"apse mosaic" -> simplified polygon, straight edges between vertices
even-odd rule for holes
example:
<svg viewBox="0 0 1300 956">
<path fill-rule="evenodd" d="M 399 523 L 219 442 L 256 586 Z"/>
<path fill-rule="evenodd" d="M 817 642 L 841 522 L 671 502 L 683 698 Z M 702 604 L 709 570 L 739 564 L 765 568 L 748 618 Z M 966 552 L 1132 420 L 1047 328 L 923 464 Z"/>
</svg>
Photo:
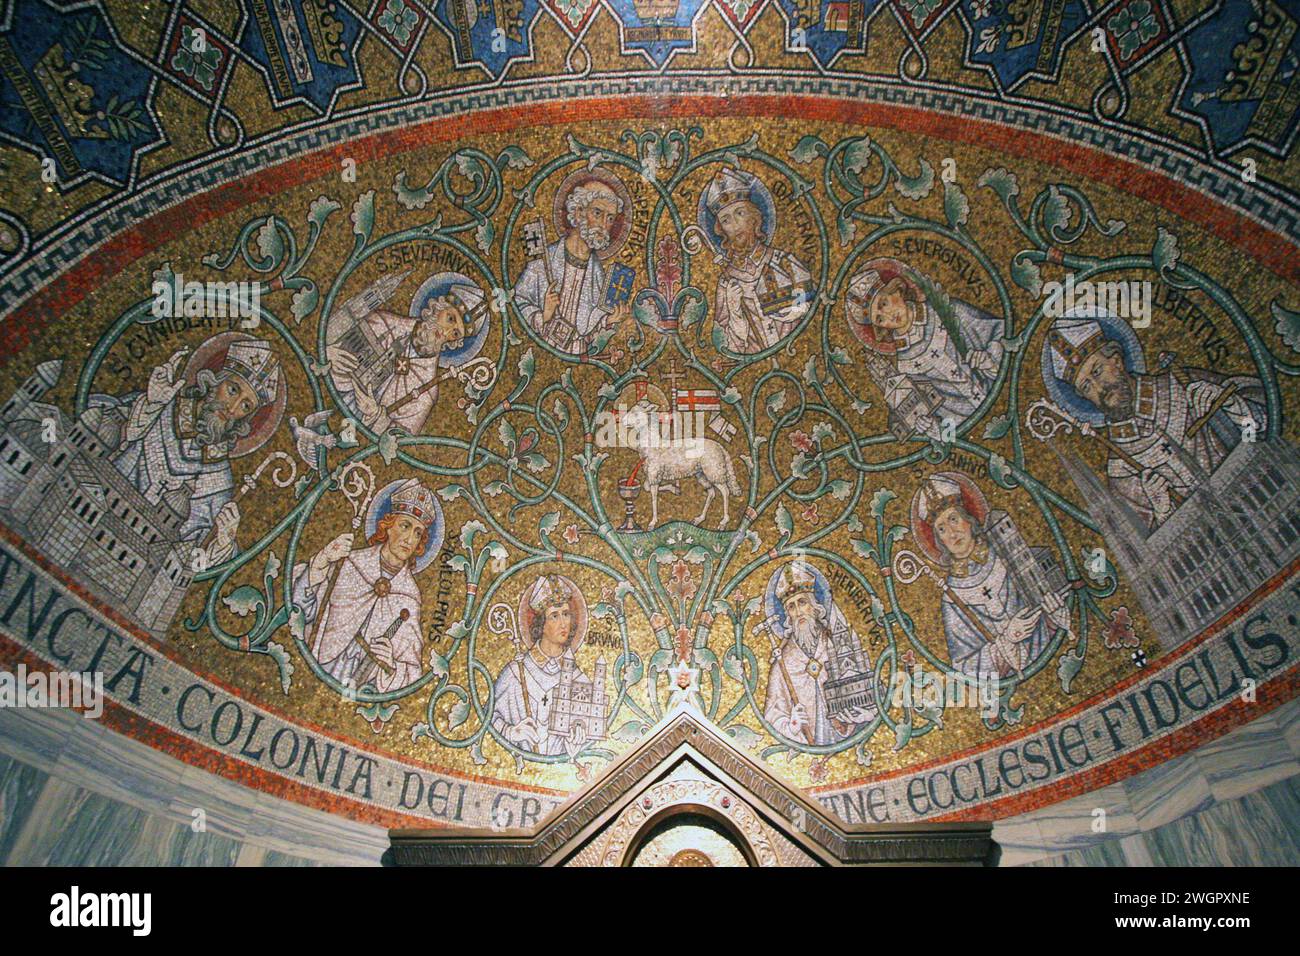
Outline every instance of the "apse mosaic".
<svg viewBox="0 0 1300 956">
<path fill-rule="evenodd" d="M 35 204 L 8 178 L 5 349 L 0 385 L 0 660 L 104 674 L 110 727 L 252 786 L 367 820 L 525 826 L 601 774 L 675 707 L 694 707 L 749 755 L 852 822 L 1006 815 L 1125 776 L 1293 697 L 1299 636 L 1300 468 L 1294 419 L 1300 361 L 1300 288 L 1290 247 L 1295 18 L 1280 5 L 1127 3 L 372 3 L 147 4 L 134 19 L 107 5 L 13 2 L 0 31 L 6 153 L 53 159 Z M 830 71 L 892 49 L 898 77 L 953 73 L 968 118 L 923 97 L 891 100 Z M 1028 113 L 976 114 L 977 90 L 1026 88 L 1076 126 L 1037 126 Z M 1105 63 L 1094 87 L 1082 73 L 1058 81 L 1067 54 Z M 1158 81 L 1172 96 L 1150 117 L 1129 100 Z M 730 72 L 687 74 L 690 56 L 711 67 L 728 30 Z M 462 88 L 435 97 L 434 72 Z"/>
</svg>

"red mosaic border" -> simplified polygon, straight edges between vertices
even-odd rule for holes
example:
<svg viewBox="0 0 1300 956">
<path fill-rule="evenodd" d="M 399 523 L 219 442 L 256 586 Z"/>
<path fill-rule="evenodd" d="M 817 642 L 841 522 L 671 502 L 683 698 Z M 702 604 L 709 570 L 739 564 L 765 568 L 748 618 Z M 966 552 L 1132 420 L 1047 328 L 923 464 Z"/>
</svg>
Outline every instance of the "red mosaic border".
<svg viewBox="0 0 1300 956">
<path fill-rule="evenodd" d="M 1290 583 L 1300 569 L 1299 556 L 1236 607 L 1175 650 L 1152 661 L 1160 670 L 1189 656 L 1204 643 L 1247 614 L 1257 605 L 1277 590 Z M 1083 712 L 1105 700 L 1116 698 L 1124 691 L 1146 679 L 1148 671 L 1136 670 L 1130 675 L 1066 709 L 998 739 L 997 747 L 1001 748 L 1033 735 L 1050 726 Z M 866 785 L 912 775 L 989 752 L 991 745 L 972 747 L 905 768 L 842 782 L 810 788 L 812 793 L 838 793 Z M 1187 726 L 1200 725 L 1198 719 Z"/>
<path fill-rule="evenodd" d="M 424 828 L 449 826 L 435 819 L 403 814 L 340 795 L 334 795 L 253 766 L 175 732 L 166 727 L 140 715 L 104 695 L 104 712 L 98 722 L 130 738 L 192 766 L 269 795 L 346 817 L 355 821 L 386 828 Z M 0 648 L 6 666 L 25 665 L 29 672 L 47 672 L 52 666 L 0 630 Z"/>
<path fill-rule="evenodd" d="M 1300 285 L 1300 262 L 1291 243 L 1277 233 L 1158 171 L 1046 134 L 1015 129 L 987 120 L 949 115 L 907 106 L 795 95 L 686 96 L 593 98 L 480 111 L 372 134 L 330 148 L 289 159 L 174 204 L 115 236 L 17 308 L 0 330 L 0 364 L 28 345 L 49 314 L 66 311 L 79 303 L 97 281 L 121 271 L 134 260 L 161 247 L 169 238 L 296 186 L 336 173 L 344 156 L 366 162 L 477 134 L 508 131 L 527 126 L 563 125 L 605 119 L 658 119 L 666 117 L 790 117 L 888 128 L 988 148 L 1041 161 L 1047 155 L 1055 166 L 1133 194 L 1169 211 L 1249 253 L 1283 279 Z"/>
<path fill-rule="evenodd" d="M 1239 699 L 1124 756 L 1115 758 L 1099 766 L 1078 772 L 1058 782 L 1018 796 L 1011 796 L 952 813 L 929 818 L 932 822 L 974 820 L 995 820 L 1030 812 L 1122 781 L 1142 771 L 1194 750 L 1202 744 L 1266 715 L 1300 693 L 1300 665 L 1285 675 L 1259 687 L 1255 702 L 1251 704 Z"/>
<path fill-rule="evenodd" d="M 68 576 L 64 570 L 47 559 L 0 522 L 0 540 L 21 551 L 24 558 L 34 563 L 97 613 L 114 624 L 133 639 L 169 660 L 187 672 L 236 699 L 256 707 L 301 729 L 309 731 L 365 754 L 395 761 L 411 768 L 490 786 L 504 786 L 514 790 L 563 799 L 567 792 L 524 783 L 507 783 L 495 778 L 455 770 L 383 749 L 365 747 L 358 739 L 342 736 L 336 731 L 282 710 L 263 701 L 251 699 L 245 690 L 234 686 L 213 675 L 194 671 L 173 649 L 155 639 L 79 583 Z M 8 637 L 0 628 L 0 640 Z"/>
</svg>

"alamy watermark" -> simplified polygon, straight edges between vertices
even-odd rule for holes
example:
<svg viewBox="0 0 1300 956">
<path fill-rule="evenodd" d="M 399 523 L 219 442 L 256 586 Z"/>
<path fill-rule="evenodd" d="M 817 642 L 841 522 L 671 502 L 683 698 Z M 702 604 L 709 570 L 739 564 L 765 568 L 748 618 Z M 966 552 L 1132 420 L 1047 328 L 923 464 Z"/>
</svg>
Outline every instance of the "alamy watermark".
<svg viewBox="0 0 1300 956">
<path fill-rule="evenodd" d="M 80 710 L 88 719 L 97 719 L 104 713 L 104 677 L 102 672 L 87 673 L 56 671 L 51 672 L 37 671 L 28 672 L 25 665 L 19 664 L 15 672 L 0 671 L 0 709 L 7 708 L 21 709 L 56 708 Z"/>
<path fill-rule="evenodd" d="M 918 663 L 910 672 L 900 670 L 893 673 L 889 691 L 891 706 L 896 709 L 945 710 L 956 708 L 972 708 L 981 710 L 986 717 L 996 716 L 1001 690 L 999 678 L 992 675 L 978 679 L 964 675 L 923 671 Z"/>
<path fill-rule="evenodd" d="M 663 410 L 640 403 L 632 406 L 620 405 L 615 409 L 603 411 L 596 416 L 592 439 L 597 447 L 636 448 L 679 446 L 692 439 L 713 437 L 717 430 L 713 424 L 719 414 L 715 411 L 685 410 Z"/>
<path fill-rule="evenodd" d="M 1150 326 L 1152 314 L 1152 284 L 1147 280 L 1124 281 L 1108 281 L 1076 280 L 1073 273 L 1067 273 L 1064 282 L 1050 281 L 1043 284 L 1042 293 L 1046 298 L 1042 309 L 1048 318 L 1059 318 L 1067 315 L 1106 314 L 1128 320 L 1134 328 L 1146 328 Z"/>
<path fill-rule="evenodd" d="M 212 282 L 186 281 L 182 273 L 175 273 L 170 279 L 158 278 L 151 286 L 152 302 L 149 310 L 154 318 L 199 317 L 237 317 L 243 319 L 242 328 L 254 328 L 260 323 L 260 283 L 244 281 Z"/>
<path fill-rule="evenodd" d="M 130 929 L 135 937 L 149 936 L 151 932 L 152 893 L 107 893 L 83 892 L 74 884 L 67 893 L 57 893 L 51 896 L 50 926 L 57 928 L 110 928 L 114 927 Z"/>
</svg>

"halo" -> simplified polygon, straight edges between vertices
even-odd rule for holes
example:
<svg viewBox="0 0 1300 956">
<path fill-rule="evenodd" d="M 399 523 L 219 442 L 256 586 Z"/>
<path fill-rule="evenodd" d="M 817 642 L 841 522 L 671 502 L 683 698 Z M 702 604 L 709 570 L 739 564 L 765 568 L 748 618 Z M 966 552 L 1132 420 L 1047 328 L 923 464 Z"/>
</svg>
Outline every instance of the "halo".
<svg viewBox="0 0 1300 956">
<path fill-rule="evenodd" d="M 770 620 L 776 618 L 783 633 L 788 626 L 784 606 L 776 597 L 777 582 L 782 572 L 795 563 L 793 559 L 778 567 L 769 578 L 765 591 L 765 600 L 764 604 L 766 619 Z M 829 582 L 820 570 L 806 561 L 799 559 L 799 563 L 809 570 L 814 578 L 813 594 L 816 602 L 829 610 L 832 604 Z"/>
<path fill-rule="evenodd" d="M 913 495 L 910 510 L 910 524 L 914 540 L 927 559 L 938 565 L 944 565 L 941 549 L 935 539 L 932 519 L 920 519 L 919 510 L 921 497 L 925 487 L 924 483 Z M 960 486 L 963 507 L 982 528 L 987 521 L 990 507 L 982 491 L 968 475 L 960 472 L 939 472 L 929 476 L 950 481 Z"/>
<path fill-rule="evenodd" d="M 611 227 L 609 244 L 596 254 L 603 263 L 615 258 L 622 249 L 630 233 L 631 223 L 632 200 L 624 183 L 613 174 L 598 168 L 589 170 L 579 169 L 569 174 L 561 183 L 555 195 L 553 206 L 553 223 L 559 237 L 567 236 L 569 229 L 565 205 L 570 194 L 579 186 L 592 182 L 599 182 L 611 188 L 623 203 Z"/>
<path fill-rule="evenodd" d="M 424 552 L 416 558 L 411 569 L 413 575 L 424 570 L 434 559 L 440 550 L 445 532 L 445 523 L 441 507 L 435 494 L 433 498 L 434 521 L 429 526 L 428 540 Z M 380 520 L 392 511 L 391 497 L 394 491 L 409 479 L 399 478 L 385 485 L 374 497 L 368 508 L 365 523 L 365 532 L 367 540 L 375 535 Z"/>
<path fill-rule="evenodd" d="M 413 296 L 410 305 L 410 316 L 418 319 L 423 308 L 437 297 L 450 296 L 458 300 L 469 313 L 482 304 L 484 297 L 479 286 L 472 279 L 458 272 L 440 272 L 429 277 L 422 283 Z M 473 335 L 465 339 L 458 348 L 440 353 L 439 364 L 454 367 L 468 362 L 480 352 L 486 340 L 491 322 L 485 319 Z"/>
<path fill-rule="evenodd" d="M 271 438 L 282 420 L 287 404 L 287 381 L 282 363 L 275 398 L 269 405 L 260 407 L 251 417 L 249 434 L 236 440 L 227 458 L 236 459 L 252 453 L 260 448 Z M 183 373 L 184 380 L 187 386 L 195 386 L 199 370 L 207 369 L 217 373 L 224 363 L 229 347 L 237 341 L 259 340 L 257 336 L 238 331 L 227 331 L 212 336 L 199 345 L 189 357 Z"/>
<path fill-rule="evenodd" d="M 1061 319 L 1086 318 L 1096 321 L 1101 327 L 1106 339 L 1117 342 L 1121 346 L 1125 366 L 1130 374 L 1142 374 L 1146 372 L 1145 358 L 1136 334 L 1130 324 L 1097 306 L 1069 309 Z M 1044 337 L 1041 350 L 1041 373 L 1049 398 L 1073 417 L 1095 427 L 1105 424 L 1105 416 L 1095 405 L 1085 399 L 1070 385 L 1057 379 L 1053 371 L 1050 353 L 1050 335 Z"/>
<path fill-rule="evenodd" d="M 574 656 L 585 641 L 588 631 L 588 612 L 585 598 L 575 582 L 563 575 L 549 575 L 564 582 L 568 587 L 570 592 L 569 605 L 574 624 L 575 637 L 569 646 L 567 653 Z M 520 639 L 526 649 L 532 649 L 531 628 L 536 614 L 528 603 L 528 597 L 536 581 L 536 577 L 520 593 L 518 608 L 518 618 L 520 630 Z"/>
<path fill-rule="evenodd" d="M 900 275 L 922 292 L 922 301 L 925 301 L 923 288 L 917 278 L 917 270 L 898 259 L 887 257 L 878 257 L 865 262 L 850 276 L 846 293 L 843 297 L 845 317 L 854 336 L 865 346 L 873 351 L 883 353 L 892 352 L 895 347 L 892 342 L 882 343 L 877 340 L 876 330 L 864 316 L 854 315 L 862 303 L 854 299 L 854 286 L 869 273 L 875 272 L 879 278 L 871 285 L 873 291 Z"/>
<path fill-rule="evenodd" d="M 776 211 L 775 202 L 770 191 L 759 177 L 742 170 L 750 178 L 749 199 L 759 210 L 762 216 L 762 230 L 769 242 L 774 241 L 776 226 Z M 715 254 L 721 254 L 723 249 L 722 235 L 717 231 L 716 218 L 707 206 L 706 200 L 708 189 L 707 185 L 701 191 L 697 206 L 697 222 L 709 240 Z"/>
<path fill-rule="evenodd" d="M 671 407 L 671 401 L 665 392 L 658 386 L 643 379 L 639 379 L 630 383 L 620 392 L 616 403 L 610 411 L 617 422 L 620 408 L 630 408 L 643 399 L 656 405 L 660 412 L 666 413 Z M 644 398 L 638 396 L 639 390 L 644 390 Z"/>
</svg>

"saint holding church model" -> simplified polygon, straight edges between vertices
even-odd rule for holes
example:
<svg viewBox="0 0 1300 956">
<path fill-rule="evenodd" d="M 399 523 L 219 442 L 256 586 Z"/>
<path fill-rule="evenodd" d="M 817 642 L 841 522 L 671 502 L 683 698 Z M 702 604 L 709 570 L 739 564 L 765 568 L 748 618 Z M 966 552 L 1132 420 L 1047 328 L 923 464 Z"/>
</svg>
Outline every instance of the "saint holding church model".
<svg viewBox="0 0 1300 956">
<path fill-rule="evenodd" d="M 429 278 L 415 295 L 410 316 L 392 312 L 373 303 L 398 287 L 407 273 L 392 273 L 337 308 L 331 320 L 331 340 L 326 349 L 330 370 L 343 400 L 365 426 L 379 434 L 393 427 L 410 434 L 421 433 L 439 397 L 439 383 L 449 371 L 467 360 L 482 345 L 480 333 L 488 317 L 481 289 L 460 273 L 439 273 Z"/>
<path fill-rule="evenodd" d="M 723 269 L 716 288 L 714 308 L 716 326 L 722 331 L 726 348 L 733 352 L 749 354 L 763 351 L 791 333 L 810 311 L 815 294 L 809 270 L 796 256 L 773 245 L 776 217 L 775 207 L 769 190 L 756 175 L 726 166 L 714 177 L 700 198 L 699 224 L 714 245 Z"/>
<path fill-rule="evenodd" d="M 1040 654 L 1056 628 L 1069 622 L 1061 595 L 1067 584 L 1048 550 L 1029 548 L 1009 514 L 991 510 L 982 492 L 968 476 L 958 472 L 942 472 L 929 477 L 914 496 L 911 508 L 912 536 L 925 557 L 946 571 L 941 603 L 943 627 L 953 668 L 982 682 L 1018 675 Z"/>
<path fill-rule="evenodd" d="M 244 333 L 225 332 L 206 340 L 192 355 L 183 348 L 151 371 L 146 390 L 121 396 L 91 395 L 90 404 L 115 424 L 120 439 L 109 460 L 149 502 L 157 502 L 166 494 L 183 490 L 189 504 L 188 517 L 179 531 L 179 539 L 199 544 L 195 564 L 211 568 L 237 553 L 236 534 L 240 521 L 230 460 L 250 453 L 271 437 L 281 419 L 287 394 L 279 361 L 268 342 Z"/>
<path fill-rule="evenodd" d="M 777 570 L 769 582 L 765 598 L 766 620 L 760 627 L 772 637 L 773 648 L 764 715 L 779 735 L 810 745 L 831 745 L 849 736 L 876 715 L 874 673 L 865 648 L 834 599 L 824 574 L 803 561 L 797 560 Z"/>
<path fill-rule="evenodd" d="M 494 687 L 493 729 L 521 750 L 542 755 L 578 754 L 586 743 L 606 737 L 609 705 L 606 698 L 604 658 L 599 659 L 591 679 L 576 664 L 576 654 L 587 636 L 586 601 L 574 583 L 562 575 L 541 575 L 522 593 L 519 607 L 516 655 L 501 669 Z"/>
<path fill-rule="evenodd" d="M 1269 424 L 1262 381 L 1258 377 L 1176 365 L 1171 354 L 1163 366 L 1150 372 L 1135 333 L 1121 320 L 1095 311 L 1090 315 L 1069 315 L 1055 320 L 1044 343 L 1043 375 L 1050 396 L 1073 417 L 1091 426 L 1109 448 L 1106 470 L 1108 487 L 1152 530 L 1164 523 L 1182 502 L 1204 484 L 1246 435 L 1263 437 Z"/>
</svg>

